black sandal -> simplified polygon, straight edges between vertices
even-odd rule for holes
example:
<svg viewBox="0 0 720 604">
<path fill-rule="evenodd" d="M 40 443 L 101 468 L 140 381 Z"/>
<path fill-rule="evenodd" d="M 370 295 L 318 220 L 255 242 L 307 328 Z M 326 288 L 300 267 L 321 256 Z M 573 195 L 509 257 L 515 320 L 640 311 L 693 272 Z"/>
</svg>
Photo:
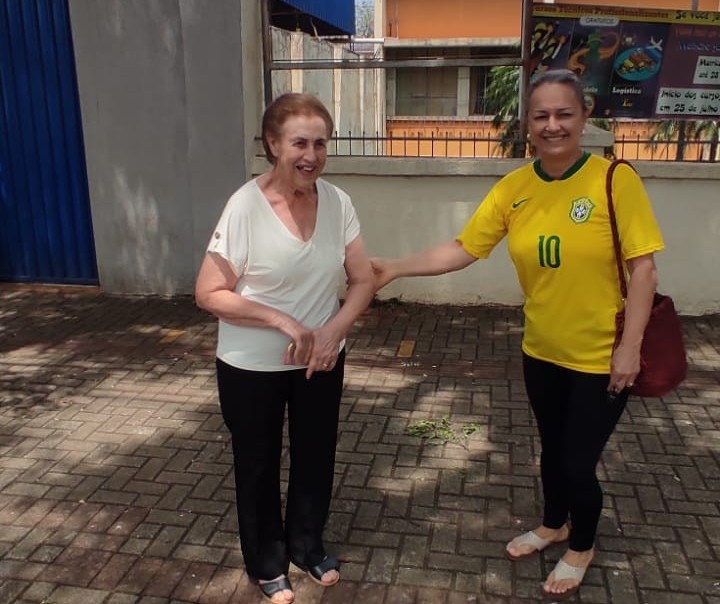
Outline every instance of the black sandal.
<svg viewBox="0 0 720 604">
<path fill-rule="evenodd" d="M 286 590 L 293 591 L 291 584 L 287 576 L 283 576 L 273 581 L 261 582 L 255 578 L 253 581 L 259 588 L 265 597 L 271 600 L 273 596 L 279 592 Z M 294 602 L 294 593 L 293 598 L 290 602 Z"/>
<path fill-rule="evenodd" d="M 296 566 L 308 574 L 311 579 L 318 584 L 324 587 L 329 587 L 334 585 L 339 582 L 340 577 L 339 574 L 340 563 L 336 557 L 332 556 L 326 556 L 324 560 L 317 565 L 310 567 L 305 567 L 297 563 L 293 562 Z M 338 571 L 338 576 L 333 582 L 323 582 L 322 579 L 323 575 L 332 570 Z"/>
</svg>

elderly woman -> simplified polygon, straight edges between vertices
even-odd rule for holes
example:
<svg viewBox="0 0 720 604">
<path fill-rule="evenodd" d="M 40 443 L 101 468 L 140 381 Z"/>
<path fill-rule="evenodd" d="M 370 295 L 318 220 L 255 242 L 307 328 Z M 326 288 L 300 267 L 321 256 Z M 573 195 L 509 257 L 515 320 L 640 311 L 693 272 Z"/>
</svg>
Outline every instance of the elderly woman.
<svg viewBox="0 0 720 604">
<path fill-rule="evenodd" d="M 525 297 L 525 327 L 522 347 L 525 385 L 541 438 L 541 476 L 544 498 L 544 513 L 541 525 L 507 543 L 506 555 L 514 560 L 532 556 L 553 543 L 569 541 L 569 547 L 543 585 L 543 594 L 554 599 L 565 599 L 577 591 L 593 556 L 595 535 L 602 507 L 602 491 L 596 476 L 596 464 L 625 407 L 630 388 L 640 369 L 640 347 L 650 311 L 657 278 L 653 253 L 665 247 L 639 176 L 625 165 L 614 173 L 613 194 L 623 256 L 630 277 L 626 307 L 626 327 L 619 345 L 614 349 L 616 312 L 622 307 L 605 187 L 609 161 L 582 151 L 581 136 L 588 116 L 582 86 L 574 72 L 559 70 L 543 72 L 531 82 L 528 92 L 528 131 L 538 159 L 508 174 L 493 187 L 456 238 L 403 259 L 372 259 L 378 287 L 403 276 L 436 275 L 461 269 L 487 256 L 504 236 Z"/>
<path fill-rule="evenodd" d="M 232 437 L 240 542 L 247 573 L 274 604 L 290 604 L 295 598 L 287 575 L 290 560 L 324 587 L 339 581 L 339 561 L 326 553 L 322 538 L 331 500 L 340 399 L 343 386 L 346 334 L 373 297 L 373 278 L 354 208 L 348 195 L 319 177 L 326 163 L 328 142 L 333 130 L 333 120 L 322 103 L 310 94 L 284 94 L 266 109 L 262 124 L 263 145 L 272 169 L 245 184 L 231 196 L 213 233 L 197 279 L 195 294 L 198 305 L 218 317 L 217 378 L 222 415 Z M 290 471 L 284 518 L 281 508 L 280 469 L 284 415 L 288 408 Z M 344 275 L 347 284 L 343 304 L 338 301 Z"/>
</svg>

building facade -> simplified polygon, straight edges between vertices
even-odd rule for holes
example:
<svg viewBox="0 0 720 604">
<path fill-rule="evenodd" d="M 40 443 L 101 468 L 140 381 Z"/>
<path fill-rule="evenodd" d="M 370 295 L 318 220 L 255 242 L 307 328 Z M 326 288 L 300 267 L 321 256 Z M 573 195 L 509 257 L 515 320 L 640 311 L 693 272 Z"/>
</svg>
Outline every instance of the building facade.
<svg viewBox="0 0 720 604">
<path fill-rule="evenodd" d="M 376 35 L 383 37 L 385 56 L 388 60 L 420 58 L 464 59 L 471 63 L 473 59 L 515 55 L 519 56 L 523 14 L 523 0 L 485 0 L 479 3 L 468 0 L 447 0 L 440 11 L 433 0 L 376 0 Z M 457 64 L 440 67 L 394 67 L 386 71 L 386 110 L 388 135 L 400 138 L 448 137 L 480 138 L 498 136 L 498 130 L 489 123 L 498 110 L 486 93 L 491 76 L 491 66 L 465 66 Z M 647 139 L 653 129 L 646 121 L 624 120 L 614 124 L 615 135 L 627 157 L 634 159 L 648 159 L 672 153 L 669 148 L 651 151 L 632 141 Z M 602 5 L 626 8 L 720 11 L 719 0 L 603 0 Z M 596 7 L 597 3 L 590 0 L 579 0 L 571 2 L 545 2 L 556 5 L 570 4 Z"/>
</svg>

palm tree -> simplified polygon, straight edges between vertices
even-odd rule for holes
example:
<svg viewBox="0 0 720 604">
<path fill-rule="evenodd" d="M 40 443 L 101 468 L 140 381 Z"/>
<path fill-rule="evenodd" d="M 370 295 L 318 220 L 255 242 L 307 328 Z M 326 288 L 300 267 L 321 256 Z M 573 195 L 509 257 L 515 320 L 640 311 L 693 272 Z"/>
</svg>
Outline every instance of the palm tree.
<svg viewBox="0 0 720 604">
<path fill-rule="evenodd" d="M 675 161 L 684 161 L 685 145 L 687 130 L 686 122 L 678 120 L 662 120 L 655 125 L 649 138 L 650 142 L 646 147 L 655 150 L 659 144 L 676 141 L 676 146 Z"/>
<path fill-rule="evenodd" d="M 518 142 L 520 137 L 519 106 L 519 99 L 520 69 L 515 66 L 496 66 L 491 68 L 489 82 L 486 93 L 487 102 L 490 109 L 495 113 L 492 123 L 497 129 L 504 124 L 500 139 L 500 147 L 504 155 L 513 148 L 514 143 Z"/>
<path fill-rule="evenodd" d="M 718 156 L 719 128 L 718 129 L 719 123 L 715 120 L 703 120 L 695 122 L 694 136 L 698 142 L 709 142 L 709 151 L 707 160 L 713 162 L 717 161 Z"/>
<path fill-rule="evenodd" d="M 676 142 L 676 149 L 675 160 L 682 162 L 685 158 L 686 145 L 690 142 L 697 143 L 709 142 L 709 153 L 707 159 L 712 162 L 717 161 L 718 149 L 718 121 L 712 120 L 691 120 L 687 121 L 675 120 L 662 120 L 656 124 L 650 138 L 650 142 L 646 147 L 654 149 L 661 143 Z"/>
<path fill-rule="evenodd" d="M 718 151 L 720 140 L 720 125 L 718 121 L 710 121 L 711 126 L 707 127 L 710 134 L 710 143 L 709 154 L 708 161 L 714 162 L 718 160 Z"/>
</svg>

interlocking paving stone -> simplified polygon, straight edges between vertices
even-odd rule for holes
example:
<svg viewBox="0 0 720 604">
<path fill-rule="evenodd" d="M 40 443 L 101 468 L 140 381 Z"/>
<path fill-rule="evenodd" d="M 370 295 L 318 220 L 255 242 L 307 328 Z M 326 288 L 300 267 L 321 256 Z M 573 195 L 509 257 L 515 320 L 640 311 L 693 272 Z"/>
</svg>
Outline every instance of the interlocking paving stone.
<svg viewBox="0 0 720 604">
<path fill-rule="evenodd" d="M 244 573 L 237 539 L 231 450 L 218 407 L 214 372 L 215 322 L 186 298 L 108 296 L 92 288 L 26 287 L 0 284 L 0 604 L 259 604 L 265 600 Z M 292 566 L 290 574 L 298 604 L 524 604 L 539 601 L 541 582 L 564 550 L 559 545 L 515 564 L 504 558 L 503 547 L 512 536 L 535 526 L 542 511 L 538 473 L 539 442 L 525 396 L 520 359 L 522 316 L 517 308 L 429 306 L 391 302 L 373 304 L 349 334 L 345 390 L 340 412 L 335 491 L 326 537 L 328 548 L 343 560 L 341 584 L 325 590 Z M 605 486 L 605 508 L 599 525 L 596 557 L 577 601 L 598 604 L 720 604 L 720 316 L 682 317 L 690 363 L 688 381 L 664 399 L 632 399 L 597 470 Z M 471 423 L 477 429 L 465 439 L 434 445 L 405 432 L 416 421 L 444 416 L 456 431 Z M 288 454 L 283 455 L 282 479 L 287 482 Z"/>
</svg>

